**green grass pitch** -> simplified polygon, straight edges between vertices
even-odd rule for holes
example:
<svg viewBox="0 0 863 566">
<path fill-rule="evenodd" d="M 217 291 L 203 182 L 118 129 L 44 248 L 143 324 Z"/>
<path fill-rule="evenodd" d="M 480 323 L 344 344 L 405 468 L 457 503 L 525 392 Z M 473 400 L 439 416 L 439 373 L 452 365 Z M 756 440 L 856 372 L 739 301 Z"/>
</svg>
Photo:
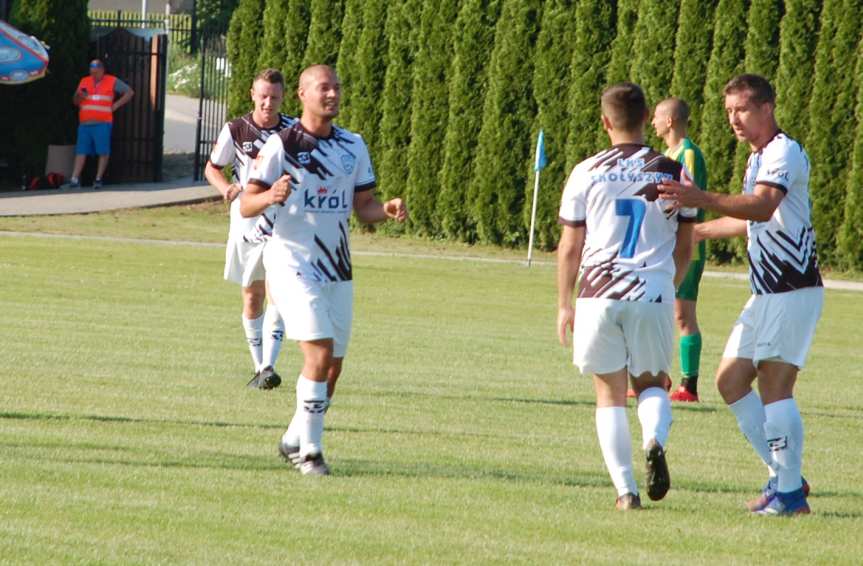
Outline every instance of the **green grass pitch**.
<svg viewBox="0 0 863 566">
<path fill-rule="evenodd" d="M 749 517 L 742 503 L 757 493 L 765 474 L 711 383 L 730 326 L 749 294 L 745 282 L 713 278 L 704 280 L 699 311 L 705 342 L 701 405 L 676 407 L 668 451 L 673 487 L 667 498 L 639 513 L 619 514 L 595 436 L 592 386 L 570 365 L 570 352 L 556 344 L 553 267 L 357 253 L 355 259 L 356 309 L 354 335 L 339 389 L 326 421 L 325 450 L 334 475 L 320 479 L 303 478 L 279 460 L 275 446 L 294 409 L 293 383 L 301 360 L 294 344 L 286 343 L 279 367 L 286 384 L 271 393 L 245 389 L 251 366 L 241 331 L 238 290 L 221 279 L 224 249 L 216 245 L 136 243 L 91 238 L 0 237 L 0 563 L 209 564 L 313 563 L 460 563 L 859 564 L 863 558 L 863 431 L 863 388 L 860 345 L 863 295 L 828 290 L 824 315 L 797 393 L 807 430 L 804 472 L 812 485 L 811 516 L 791 520 Z M 0 230 L 220 242 L 227 226 L 219 205 L 66 217 L 0 220 Z M 514 257 L 511 253 L 358 235 L 355 250 Z M 643 487 L 640 431 L 634 409 L 629 410 L 639 482 Z"/>
</svg>

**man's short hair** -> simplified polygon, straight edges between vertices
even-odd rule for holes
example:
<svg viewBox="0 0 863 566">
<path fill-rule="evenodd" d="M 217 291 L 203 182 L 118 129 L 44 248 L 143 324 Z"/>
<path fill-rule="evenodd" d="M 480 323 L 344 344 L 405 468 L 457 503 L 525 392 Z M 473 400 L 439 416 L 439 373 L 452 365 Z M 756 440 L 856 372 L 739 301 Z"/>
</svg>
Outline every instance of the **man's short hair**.
<svg viewBox="0 0 863 566">
<path fill-rule="evenodd" d="M 723 90 L 723 95 L 736 94 L 745 91 L 749 91 L 751 99 L 755 102 L 761 104 L 768 103 L 775 104 L 775 92 L 772 86 L 768 80 L 762 76 L 754 74 L 741 74 L 731 79 L 726 85 Z"/>
<path fill-rule="evenodd" d="M 669 97 L 658 104 L 661 105 L 668 109 L 668 114 L 676 124 L 680 124 L 687 125 L 690 117 L 690 109 L 685 100 L 677 97 Z"/>
<path fill-rule="evenodd" d="M 601 106 L 603 115 L 607 117 L 614 129 L 629 132 L 636 130 L 643 124 L 648 111 L 644 92 L 638 85 L 630 82 L 622 82 L 610 86 L 603 91 L 601 98 Z"/>
<path fill-rule="evenodd" d="M 254 79 L 253 84 L 259 80 L 280 85 L 284 88 L 285 84 L 284 78 L 282 74 L 279 70 L 272 68 L 266 68 L 258 73 Z"/>
</svg>

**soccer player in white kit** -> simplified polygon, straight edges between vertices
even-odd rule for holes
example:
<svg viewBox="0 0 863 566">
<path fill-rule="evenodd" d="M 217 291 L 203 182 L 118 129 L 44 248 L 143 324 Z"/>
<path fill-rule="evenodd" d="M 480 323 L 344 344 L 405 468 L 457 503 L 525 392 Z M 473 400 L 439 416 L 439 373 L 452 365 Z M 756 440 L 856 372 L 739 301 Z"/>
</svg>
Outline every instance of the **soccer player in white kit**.
<svg viewBox="0 0 863 566">
<path fill-rule="evenodd" d="M 767 466 L 770 476 L 760 496 L 746 504 L 751 511 L 765 515 L 792 515 L 809 513 L 808 486 L 802 476 L 803 424 L 793 393 L 797 375 L 805 362 L 822 309 L 824 290 L 817 259 L 808 188 L 810 163 L 802 146 L 779 129 L 774 115 L 775 93 L 769 82 L 761 76 L 746 74 L 733 78 L 724 89 L 726 114 L 736 137 L 752 148 L 748 161 L 741 195 L 710 193 L 668 182 L 659 188 L 664 196 L 683 206 L 710 209 L 725 216 L 696 227 L 695 240 L 748 236 L 747 249 L 750 266 L 751 296 L 732 329 L 717 374 L 718 390 L 736 417 L 741 431 Z M 750 387 L 757 377 L 760 398 Z"/>
<path fill-rule="evenodd" d="M 253 111 L 225 124 L 221 131 L 205 169 L 205 177 L 222 195 L 226 203 L 230 203 L 230 224 L 224 274 L 225 279 L 241 285 L 243 302 L 242 323 L 254 366 L 254 374 L 248 386 L 263 389 L 277 388 L 281 380 L 274 368 L 284 336 L 284 323 L 277 310 L 271 305 L 264 311 L 263 306 L 266 293 L 264 269 L 262 259 L 263 248 L 271 232 L 273 211 L 269 211 L 257 217 L 243 218 L 240 212 L 240 195 L 247 181 L 252 163 L 268 138 L 288 126 L 294 119 L 280 113 L 279 108 L 284 97 L 284 78 L 276 69 L 265 69 L 255 77 L 250 93 L 254 106 Z M 221 170 L 228 165 L 233 165 L 233 182 L 228 182 Z"/>
<path fill-rule="evenodd" d="M 578 164 L 568 178 L 560 208 L 561 238 L 558 248 L 558 288 L 559 310 L 557 327 L 560 343 L 567 346 L 567 329 L 573 333 L 575 363 L 583 374 L 592 374 L 596 393 L 596 429 L 605 463 L 617 492 L 616 508 L 624 510 L 641 508 L 639 492 L 633 476 L 630 433 L 626 412 L 627 387 L 629 379 L 638 398 L 638 412 L 646 459 L 648 496 L 653 500 L 663 499 L 671 485 L 665 452 L 672 419 L 670 402 L 665 387 L 674 348 L 674 292 L 686 273 L 692 250 L 692 232 L 697 213 L 696 209 L 677 209 L 658 197 L 658 184 L 665 180 L 689 182 L 684 166 L 644 144 L 644 129 L 649 113 L 642 89 L 633 83 L 619 83 L 604 90 L 601 100 L 603 126 L 611 139 L 612 147 Z M 574 310 L 571 302 L 576 280 L 581 280 Z"/>
<path fill-rule="evenodd" d="M 352 210 L 362 223 L 375 223 L 390 219 L 404 221 L 408 214 L 401 198 L 394 198 L 382 204 L 374 197 L 375 177 L 366 145 L 361 136 L 332 124 L 339 111 L 341 85 L 333 69 L 324 65 L 313 65 L 302 72 L 297 93 L 303 108 L 301 119 L 268 140 L 253 166 L 241 203 L 241 213 L 247 217 L 254 217 L 271 205 L 279 205 L 271 238 L 263 252 L 270 296 L 286 321 L 286 336 L 299 342 L 304 358 L 303 368 L 296 385 L 296 411 L 279 444 L 280 453 L 295 464 L 304 475 L 325 475 L 330 472 L 323 457 L 323 421 L 339 376 L 351 333 L 353 306 L 352 264 L 349 243 L 349 221 Z"/>
</svg>

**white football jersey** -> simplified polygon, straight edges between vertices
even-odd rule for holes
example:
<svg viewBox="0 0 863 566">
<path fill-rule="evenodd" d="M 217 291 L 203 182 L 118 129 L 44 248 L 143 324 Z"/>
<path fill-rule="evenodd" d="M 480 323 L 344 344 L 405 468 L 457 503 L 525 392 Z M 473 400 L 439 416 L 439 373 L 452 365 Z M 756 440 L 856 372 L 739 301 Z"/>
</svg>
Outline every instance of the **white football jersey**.
<svg viewBox="0 0 863 566">
<path fill-rule="evenodd" d="M 287 127 L 297 119 L 280 114 L 278 124 L 271 128 L 262 128 L 255 123 L 250 112 L 225 124 L 210 155 L 210 163 L 218 169 L 232 165 L 232 181 L 245 188 L 251 168 L 251 165 L 268 138 L 273 134 Z M 260 228 L 266 230 L 272 223 L 272 219 L 250 218 L 243 218 L 239 208 L 240 200 L 239 196 L 231 204 L 230 211 L 231 233 L 236 237 L 244 237 L 255 233 L 257 224 L 260 220 Z M 273 216 L 268 210 L 263 216 Z"/>
<path fill-rule="evenodd" d="M 374 189 L 376 181 L 366 145 L 361 136 L 335 126 L 328 138 L 318 138 L 306 131 L 300 122 L 296 123 L 269 138 L 253 164 L 249 180 L 269 187 L 284 174 L 291 177 L 291 194 L 276 216 L 272 237 L 264 252 L 268 267 L 276 265 L 280 273 L 320 282 L 352 281 L 352 270 L 349 246 L 349 220 L 353 207 L 354 192 Z"/>
<path fill-rule="evenodd" d="M 783 192 L 785 196 L 767 222 L 747 221 L 748 244 L 747 249 L 750 266 L 750 281 L 753 294 L 768 294 L 785 292 L 801 288 L 823 286 L 817 260 L 815 233 L 811 221 L 811 205 L 808 189 L 810 166 L 808 156 L 800 144 L 780 131 L 759 151 L 750 154 L 744 180 L 744 194 L 752 194 L 757 184 L 767 185 Z"/>
<path fill-rule="evenodd" d="M 675 270 L 673 258 L 678 222 L 695 222 L 697 209 L 674 209 L 669 202 L 659 198 L 658 186 L 663 180 L 670 179 L 688 183 L 689 177 L 683 165 L 641 144 L 618 144 L 578 164 L 571 173 L 564 190 L 559 216 L 560 223 L 572 226 L 586 226 L 586 236 L 580 271 L 579 298 L 598 298 L 627 301 L 673 302 L 675 293 L 673 281 Z"/>
</svg>

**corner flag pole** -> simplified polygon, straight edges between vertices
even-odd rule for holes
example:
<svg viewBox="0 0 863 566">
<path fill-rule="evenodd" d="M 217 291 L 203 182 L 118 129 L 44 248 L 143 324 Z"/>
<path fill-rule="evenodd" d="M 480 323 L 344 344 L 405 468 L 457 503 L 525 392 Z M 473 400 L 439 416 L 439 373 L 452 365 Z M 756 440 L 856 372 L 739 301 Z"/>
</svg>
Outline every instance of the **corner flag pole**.
<svg viewBox="0 0 863 566">
<path fill-rule="evenodd" d="M 540 176 L 540 172 L 547 164 L 544 146 L 544 133 L 541 129 L 538 136 L 534 169 L 535 173 L 531 218 L 529 236 L 529 244 L 527 260 L 527 267 L 531 267 L 535 227 Z"/>
</svg>

